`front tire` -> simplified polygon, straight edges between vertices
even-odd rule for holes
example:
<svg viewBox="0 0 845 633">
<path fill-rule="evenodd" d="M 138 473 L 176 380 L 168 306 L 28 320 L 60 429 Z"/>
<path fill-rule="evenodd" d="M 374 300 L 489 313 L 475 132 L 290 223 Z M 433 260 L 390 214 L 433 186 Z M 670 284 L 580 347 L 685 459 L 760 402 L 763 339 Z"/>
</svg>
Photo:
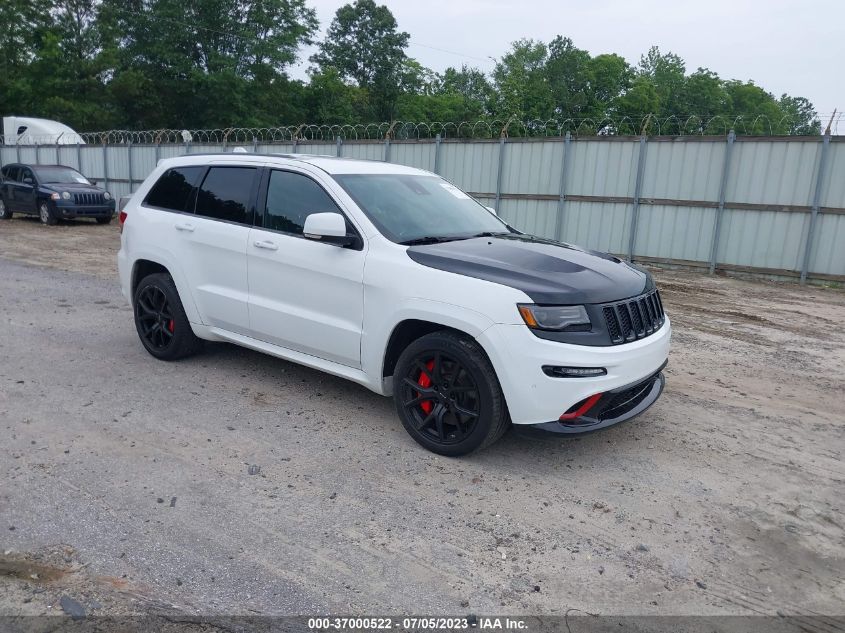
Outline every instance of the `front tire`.
<svg viewBox="0 0 845 633">
<path fill-rule="evenodd" d="M 414 340 L 400 355 L 394 374 L 394 399 L 398 414 L 405 428 L 415 441 L 432 452 L 448 456 L 460 456 L 491 445 L 505 433 L 510 424 L 505 400 L 494 369 L 481 347 L 470 337 L 450 331 L 438 331 Z"/>
<path fill-rule="evenodd" d="M 134 295 L 133 305 L 136 329 L 140 339 L 146 350 L 157 359 L 168 361 L 178 360 L 196 353 L 202 346 L 202 342 L 193 332 L 183 307 L 176 287 L 170 275 L 162 272 L 145 276 L 138 285 Z"/>
<path fill-rule="evenodd" d="M 52 226 L 57 224 L 57 219 L 52 209 L 47 201 L 41 201 L 38 207 L 39 217 L 42 223 L 43 224 Z"/>
<path fill-rule="evenodd" d="M 7 220 L 12 218 L 12 212 L 6 204 L 4 199 L 0 196 L 0 219 Z"/>
</svg>

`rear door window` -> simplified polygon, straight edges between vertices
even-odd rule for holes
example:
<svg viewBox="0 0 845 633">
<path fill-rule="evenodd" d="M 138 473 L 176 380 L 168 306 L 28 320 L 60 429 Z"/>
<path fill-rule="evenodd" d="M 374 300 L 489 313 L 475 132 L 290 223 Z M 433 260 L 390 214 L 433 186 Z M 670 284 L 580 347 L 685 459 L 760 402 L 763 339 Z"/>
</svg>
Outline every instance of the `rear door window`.
<svg viewBox="0 0 845 633">
<path fill-rule="evenodd" d="M 151 206 L 174 211 L 189 211 L 189 205 L 194 187 L 204 168 L 199 166 L 189 166 L 170 169 L 162 175 L 150 191 L 143 203 L 147 206 Z"/>
<path fill-rule="evenodd" d="M 210 167 L 197 194 L 195 211 L 197 215 L 219 220 L 243 224 L 252 225 L 254 216 L 253 194 L 258 169 L 251 167 Z"/>
</svg>

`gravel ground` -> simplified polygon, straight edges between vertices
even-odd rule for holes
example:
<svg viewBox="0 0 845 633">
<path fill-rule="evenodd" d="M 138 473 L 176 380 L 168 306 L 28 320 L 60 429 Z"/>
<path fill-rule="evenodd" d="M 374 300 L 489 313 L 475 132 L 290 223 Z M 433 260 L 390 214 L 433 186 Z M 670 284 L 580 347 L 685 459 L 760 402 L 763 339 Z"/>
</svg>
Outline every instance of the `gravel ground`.
<svg viewBox="0 0 845 633">
<path fill-rule="evenodd" d="M 421 449 L 404 432 L 389 401 L 349 382 L 233 346 L 211 344 L 201 356 L 173 364 L 157 362 L 142 349 L 115 279 L 116 228 L 80 222 L 45 228 L 33 220 L 0 222 L 0 606 L 0 615 L 53 613 L 75 608 L 69 597 L 89 613 L 138 614 L 160 611 L 193 614 L 431 613 L 561 614 L 572 608 L 603 614 L 842 614 L 845 601 L 845 520 L 843 514 L 845 423 L 845 292 L 660 271 L 657 278 L 675 331 L 664 397 L 637 421 L 576 440 L 536 441 L 510 435 L 484 452 L 460 459 L 440 458 Z"/>
</svg>

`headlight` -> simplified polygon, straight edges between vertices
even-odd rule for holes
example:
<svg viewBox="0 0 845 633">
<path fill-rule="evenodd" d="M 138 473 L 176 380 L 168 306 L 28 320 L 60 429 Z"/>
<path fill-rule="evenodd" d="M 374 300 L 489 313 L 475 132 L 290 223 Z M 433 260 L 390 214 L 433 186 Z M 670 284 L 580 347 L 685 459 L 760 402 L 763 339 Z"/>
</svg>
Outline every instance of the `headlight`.
<svg viewBox="0 0 845 633">
<path fill-rule="evenodd" d="M 51 197 L 52 200 L 59 200 L 61 197 L 59 193 L 52 193 L 50 197 Z"/>
<path fill-rule="evenodd" d="M 524 321 L 528 327 L 534 329 L 560 331 L 579 331 L 589 329 L 591 323 L 584 306 L 541 306 L 530 304 L 518 304 L 518 309 Z"/>
<path fill-rule="evenodd" d="M 105 192 L 104 195 L 104 199 L 107 201 L 111 199 L 111 196 L 109 192 Z"/>
<path fill-rule="evenodd" d="M 62 198 L 65 200 L 70 200 L 71 198 L 71 194 L 68 192 L 63 192 L 62 194 Z"/>
</svg>

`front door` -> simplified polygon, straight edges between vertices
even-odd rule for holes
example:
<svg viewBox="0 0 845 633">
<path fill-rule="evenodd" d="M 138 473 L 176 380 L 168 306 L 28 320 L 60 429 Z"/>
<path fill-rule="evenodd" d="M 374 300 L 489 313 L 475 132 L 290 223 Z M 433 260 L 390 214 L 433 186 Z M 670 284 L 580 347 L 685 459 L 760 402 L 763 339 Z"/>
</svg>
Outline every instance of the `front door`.
<svg viewBox="0 0 845 633">
<path fill-rule="evenodd" d="M 311 176 L 295 171 L 269 170 L 262 180 L 262 192 L 259 198 L 260 212 L 254 229 L 250 232 L 248 248 L 249 306 L 251 327 L 255 338 L 358 369 L 361 363 L 360 350 L 363 315 L 363 272 L 366 249 L 361 239 L 355 247 L 342 247 L 302 237 L 305 218 L 313 212 L 342 212 L 327 191 Z M 348 231 L 355 231 L 347 219 Z"/>
<path fill-rule="evenodd" d="M 34 174 L 30 168 L 22 167 L 19 172 L 18 181 L 13 184 L 13 210 L 22 212 L 37 213 L 36 202 L 36 196 L 37 186 Z"/>
</svg>

